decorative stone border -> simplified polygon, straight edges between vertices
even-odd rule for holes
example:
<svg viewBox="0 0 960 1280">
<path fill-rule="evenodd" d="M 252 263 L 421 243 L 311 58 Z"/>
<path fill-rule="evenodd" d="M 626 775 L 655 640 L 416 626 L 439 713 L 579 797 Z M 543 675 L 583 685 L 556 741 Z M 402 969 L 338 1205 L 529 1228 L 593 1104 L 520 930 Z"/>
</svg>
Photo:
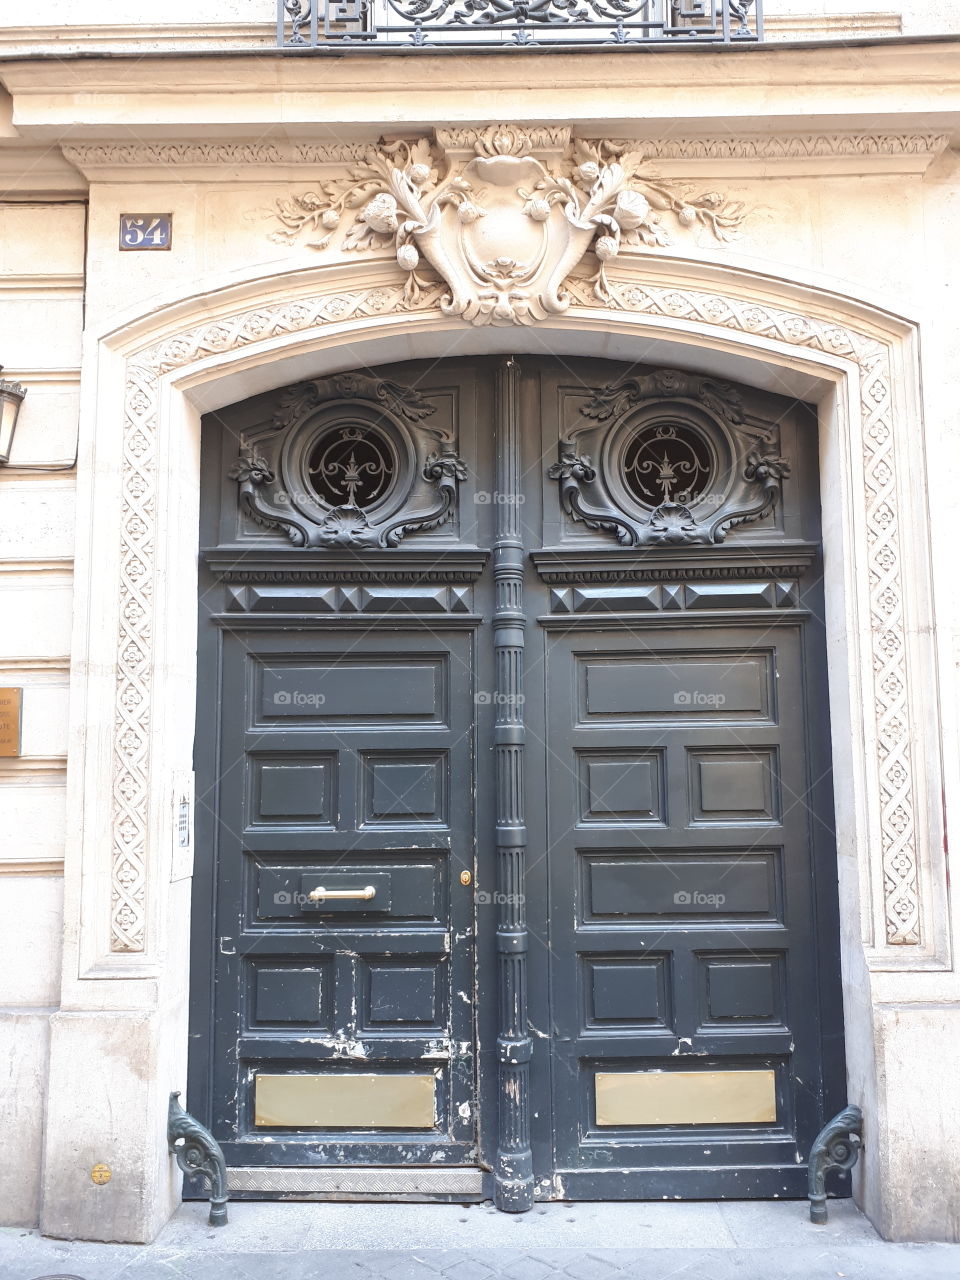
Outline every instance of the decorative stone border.
<svg viewBox="0 0 960 1280">
<path fill-rule="evenodd" d="M 698 289 L 660 288 L 615 279 L 611 284 L 610 312 L 694 322 L 848 360 L 859 368 L 863 478 L 863 512 L 871 620 L 872 704 L 865 699 L 864 714 L 873 705 L 875 720 L 865 738 L 875 743 L 872 771 L 879 810 L 869 825 L 880 832 L 884 937 L 887 949 L 923 945 L 921 861 L 918 849 L 919 814 L 924 811 L 911 751 L 911 704 L 903 598 L 903 528 L 898 512 L 898 461 L 893 424 L 890 346 L 870 335 L 805 314 Z M 305 298 L 249 308 L 167 337 L 131 358 L 127 372 L 122 475 L 122 502 L 113 791 L 113 846 L 111 858 L 110 949 L 113 953 L 142 953 L 145 949 L 147 878 L 146 860 L 149 780 L 150 693 L 154 635 L 157 457 L 156 437 L 160 378 L 194 363 L 282 335 L 299 333 L 350 320 L 358 323 L 411 310 L 400 285 L 329 291 Z M 439 304 L 444 288 L 439 284 L 422 293 L 415 307 L 419 317 L 442 319 Z M 573 305 L 566 317 L 572 324 L 581 308 L 598 311 L 588 286 L 572 281 Z"/>
<path fill-rule="evenodd" d="M 856 132 L 711 136 L 660 136 L 631 139 L 629 145 L 652 159 L 750 160 L 777 161 L 856 157 L 913 156 L 933 158 L 949 144 L 949 135 L 932 131 L 905 133 L 879 131 L 870 133 Z M 228 166 L 339 165 L 362 162 L 370 146 L 365 143 L 332 143 L 257 141 L 202 142 L 172 139 L 153 142 L 65 143 L 61 148 L 65 157 L 82 170 L 139 166 L 224 165 Z M 478 130 L 452 127 L 442 132 L 453 142 L 475 135 Z M 545 127 L 538 132 L 545 137 L 550 131 Z"/>
</svg>

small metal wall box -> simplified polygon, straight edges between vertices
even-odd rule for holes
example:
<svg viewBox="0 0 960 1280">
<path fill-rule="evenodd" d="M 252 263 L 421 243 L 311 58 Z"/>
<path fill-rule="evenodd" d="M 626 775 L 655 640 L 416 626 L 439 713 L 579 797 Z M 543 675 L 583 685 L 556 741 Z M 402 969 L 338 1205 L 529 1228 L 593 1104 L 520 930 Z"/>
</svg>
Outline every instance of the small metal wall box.
<svg viewBox="0 0 960 1280">
<path fill-rule="evenodd" d="M 825 1224 L 828 1219 L 826 1200 L 825 1179 L 827 1172 L 832 1169 L 850 1171 L 856 1164 L 861 1147 L 863 1118 L 861 1108 L 851 1104 L 840 1112 L 821 1129 L 812 1146 L 808 1164 L 808 1193 L 811 1223 Z"/>
<path fill-rule="evenodd" d="M 169 1099 L 168 1120 L 168 1142 L 170 1153 L 175 1155 L 179 1167 L 184 1173 L 203 1176 L 211 1185 L 209 1226 L 225 1226 L 228 1220 L 227 1207 L 228 1198 L 226 1165 L 222 1149 L 208 1129 L 202 1125 L 183 1109 L 179 1102 L 179 1092 L 172 1092 Z"/>
</svg>

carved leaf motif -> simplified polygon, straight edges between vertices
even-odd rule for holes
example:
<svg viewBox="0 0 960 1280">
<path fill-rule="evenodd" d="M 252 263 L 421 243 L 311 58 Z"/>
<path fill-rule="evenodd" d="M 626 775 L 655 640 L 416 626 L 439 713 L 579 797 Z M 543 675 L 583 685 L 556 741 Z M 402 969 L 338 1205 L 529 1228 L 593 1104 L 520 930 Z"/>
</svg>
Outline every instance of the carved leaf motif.
<svg viewBox="0 0 960 1280">
<path fill-rule="evenodd" d="M 395 414 L 412 422 L 419 422 L 436 413 L 436 405 L 414 389 L 394 382 L 384 380 L 379 382 L 376 392 L 377 398 L 388 406 Z"/>
<path fill-rule="evenodd" d="M 704 405 L 719 416 L 735 424 L 743 424 L 744 418 L 741 393 L 730 384 L 709 379 L 703 379 L 700 384 L 700 398 Z"/>
<path fill-rule="evenodd" d="M 438 481 L 444 478 L 463 481 L 467 479 L 469 473 L 466 464 L 457 456 L 453 454 L 446 454 L 430 453 L 424 465 L 423 474 L 426 479 Z"/>
<path fill-rule="evenodd" d="M 277 430 L 287 429 L 302 419 L 312 409 L 326 400 L 343 397 L 367 400 L 384 406 L 397 416 L 415 424 L 437 412 L 435 404 L 413 388 L 360 373 L 344 373 L 327 378 L 293 385 L 280 393 L 272 424 Z"/>
<path fill-rule="evenodd" d="M 229 478 L 242 482 L 249 482 L 256 485 L 272 482 L 275 477 L 266 459 L 250 450 L 246 449 L 241 452 L 240 460 L 233 465 L 228 473 Z"/>
</svg>

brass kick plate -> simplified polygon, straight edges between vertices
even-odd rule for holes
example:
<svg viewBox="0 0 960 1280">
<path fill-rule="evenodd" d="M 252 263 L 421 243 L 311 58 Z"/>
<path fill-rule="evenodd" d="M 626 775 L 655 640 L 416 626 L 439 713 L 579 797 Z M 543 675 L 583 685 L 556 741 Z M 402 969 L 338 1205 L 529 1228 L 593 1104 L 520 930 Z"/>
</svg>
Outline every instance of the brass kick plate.
<svg viewBox="0 0 960 1280">
<path fill-rule="evenodd" d="M 597 1072 L 595 1077 L 596 1099 L 596 1122 L 598 1126 L 775 1123 L 776 1117 L 775 1075 L 774 1070 L 711 1071 L 656 1071 L 621 1073 Z"/>
<path fill-rule="evenodd" d="M 291 1128 L 339 1128 L 430 1129 L 435 1125 L 435 1080 L 433 1074 L 311 1074 L 257 1075 L 255 1090 L 255 1125 Z"/>
</svg>

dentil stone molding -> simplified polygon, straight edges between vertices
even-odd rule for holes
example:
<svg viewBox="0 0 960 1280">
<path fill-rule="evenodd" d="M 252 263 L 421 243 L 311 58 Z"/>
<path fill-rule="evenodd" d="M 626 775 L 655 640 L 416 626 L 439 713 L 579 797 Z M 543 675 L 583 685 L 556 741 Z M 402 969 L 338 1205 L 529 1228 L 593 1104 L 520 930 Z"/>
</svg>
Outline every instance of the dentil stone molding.
<svg viewBox="0 0 960 1280">
<path fill-rule="evenodd" d="M 780 135 L 772 134 L 706 137 L 665 137 L 639 138 L 629 144 L 641 150 L 648 159 L 811 159 L 858 156 L 889 156 L 912 155 L 933 157 L 946 148 L 950 140 L 949 134 L 919 132 L 915 133 L 855 133 Z"/>
<path fill-rule="evenodd" d="M 217 165 L 232 166 L 284 165 L 300 163 L 333 164 L 361 162 L 366 148 L 363 144 L 320 144 L 310 143 L 165 141 L 153 143 L 143 142 L 126 143 L 62 144 L 61 149 L 65 158 L 83 170 L 119 166 L 149 166 Z"/>
<path fill-rule="evenodd" d="M 831 133 L 689 136 L 662 135 L 617 141 L 617 146 L 642 152 L 647 160 L 751 160 L 774 161 L 865 157 L 936 156 L 950 143 L 948 134 L 921 132 L 906 133 Z M 61 143 L 61 152 L 69 162 L 84 171 L 111 168 L 210 166 L 275 167 L 308 164 L 321 166 L 363 163 L 368 144 L 277 141 L 198 141 L 174 139 L 154 142 Z M 545 128 L 525 130 L 539 148 L 551 149 L 549 138 L 569 131 Z M 480 130 L 451 129 L 437 131 L 437 139 L 449 139 L 448 151 L 460 139 L 476 138 Z"/>
<path fill-rule="evenodd" d="M 448 287 L 440 302 L 442 311 L 477 325 L 529 324 L 564 312 L 570 304 L 566 280 L 589 252 L 597 264 L 590 281 L 597 300 L 610 301 L 605 266 L 627 245 L 669 245 L 668 221 L 680 228 L 704 227 L 720 242 L 734 238 L 746 215 L 746 207 L 715 192 L 692 193 L 688 185 L 652 173 L 641 150 L 603 140 L 571 139 L 570 130 L 496 125 L 480 130 L 436 130 L 436 144 L 423 137 L 371 146 L 345 176 L 323 180 L 312 190 L 277 202 L 276 218 L 281 225 L 269 237 L 280 244 L 294 243 L 306 233 L 319 235 L 305 242 L 309 248 L 325 249 L 337 238 L 343 251 L 393 248 L 399 267 L 406 273 L 405 304 L 418 307 L 422 291 L 438 276 Z"/>
<path fill-rule="evenodd" d="M 898 464 L 893 427 L 890 347 L 864 333 L 794 311 L 694 289 L 666 288 L 616 280 L 606 283 L 610 310 L 692 321 L 842 358 L 859 366 L 865 526 L 871 619 L 872 698 L 864 698 L 864 715 L 874 715 L 872 790 L 880 806 L 872 821 L 880 836 L 884 949 L 921 944 L 921 881 L 918 831 L 924 809 L 910 747 L 911 708 L 903 602 L 903 532 L 898 509 Z M 135 953 L 145 950 L 148 781 L 156 562 L 157 419 L 161 376 L 209 357 L 240 349 L 273 337 L 401 312 L 412 306 L 407 290 L 399 285 L 337 291 L 248 309 L 173 335 L 131 358 L 127 374 L 122 475 L 122 502 L 113 795 L 114 839 L 111 872 L 111 951 Z M 450 309 L 445 284 L 437 283 L 420 290 L 417 308 L 434 316 Z M 571 307 L 597 309 L 593 282 L 577 279 L 569 285 Z"/>
</svg>

